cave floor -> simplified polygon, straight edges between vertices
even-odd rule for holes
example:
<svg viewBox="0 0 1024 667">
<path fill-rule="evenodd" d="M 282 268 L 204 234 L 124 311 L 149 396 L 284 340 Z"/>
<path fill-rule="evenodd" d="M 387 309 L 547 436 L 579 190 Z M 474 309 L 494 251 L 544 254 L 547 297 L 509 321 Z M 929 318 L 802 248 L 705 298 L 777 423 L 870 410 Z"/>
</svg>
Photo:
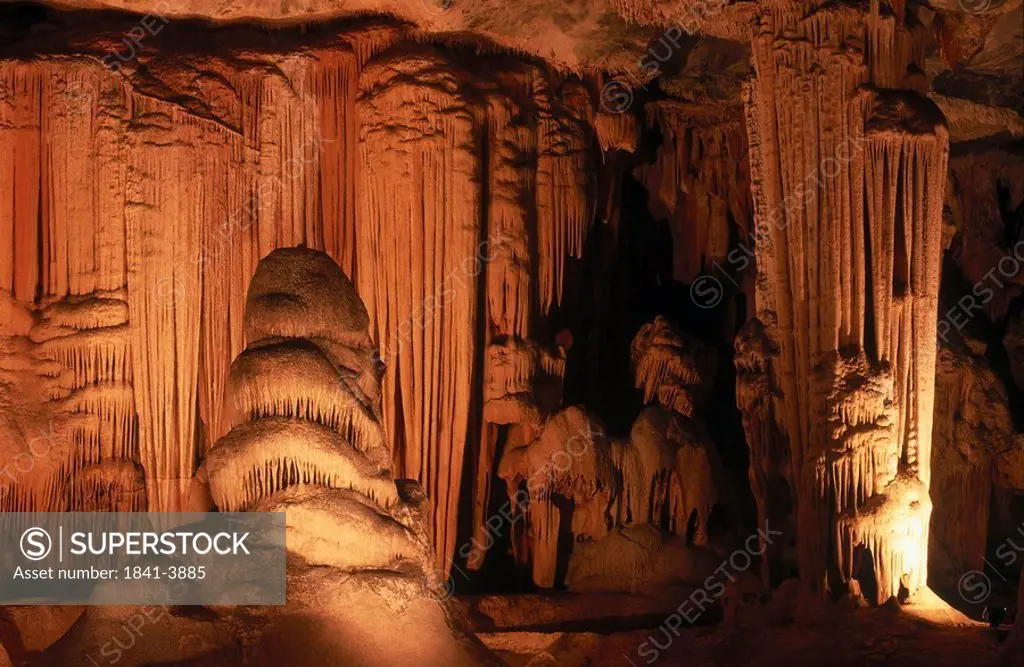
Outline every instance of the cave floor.
<svg viewBox="0 0 1024 667">
<path fill-rule="evenodd" d="M 856 609 L 828 603 L 801 614 L 801 620 L 778 623 L 767 605 L 760 616 L 748 611 L 744 621 L 723 622 L 720 611 L 691 626 L 672 631 L 667 620 L 672 610 L 660 615 L 652 610 L 661 608 L 672 593 L 661 592 L 642 613 L 636 596 L 594 595 L 560 595 L 544 604 L 541 595 L 501 596 L 460 602 L 470 613 L 481 640 L 512 667 L 559 665 L 638 667 L 642 665 L 757 665 L 761 667 L 786 667 L 818 665 L 860 667 L 896 664 L 903 666 L 1000 666 L 1024 665 L 1024 660 L 1009 659 L 1003 643 L 1009 628 L 997 630 L 970 619 L 935 598 L 909 606 Z M 535 612 L 547 608 L 541 617 Z"/>
</svg>

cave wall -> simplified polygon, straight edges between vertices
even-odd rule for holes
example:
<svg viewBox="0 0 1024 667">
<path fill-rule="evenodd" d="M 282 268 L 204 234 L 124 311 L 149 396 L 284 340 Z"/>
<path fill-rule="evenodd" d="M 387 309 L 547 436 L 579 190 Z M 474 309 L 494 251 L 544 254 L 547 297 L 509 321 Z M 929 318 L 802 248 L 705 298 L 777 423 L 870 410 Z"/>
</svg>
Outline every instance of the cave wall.
<svg viewBox="0 0 1024 667">
<path fill-rule="evenodd" d="M 301 245 L 326 251 L 358 285 L 384 368 L 382 418 L 394 447 L 396 474 L 420 480 L 434 504 L 434 536 L 441 570 L 452 564 L 463 492 L 486 495 L 491 473 L 463 491 L 463 470 L 493 468 L 494 449 L 466 448 L 492 425 L 535 424 L 558 403 L 565 359 L 538 319 L 562 298 L 566 260 L 580 256 L 596 210 L 595 185 L 600 173 L 591 94 L 585 83 L 521 61 L 496 57 L 486 65 L 431 46 L 397 41 L 392 30 L 355 31 L 329 46 L 296 54 L 256 53 L 184 56 L 155 53 L 112 70 L 87 57 L 4 60 L 0 65 L 0 148 L 6 156 L 0 179 L 8 206 L 0 214 L 3 286 L 30 322 L 29 368 L 19 369 L 18 388 L 43 387 L 38 407 L 30 398 L 15 420 L 11 457 L 45 421 L 64 414 L 52 467 L 34 469 L 17 488 L 26 489 L 44 476 L 46 508 L 69 507 L 72 482 L 90 465 L 118 466 L 132 472 L 130 489 L 146 488 L 141 506 L 163 511 L 183 509 L 202 498 L 192 478 L 206 452 L 230 427 L 223 397 L 231 361 L 244 347 L 242 306 L 257 261 L 275 248 Z M 42 506 L 37 493 L 5 495 L 6 507 Z M 556 384 L 546 398 L 536 399 L 534 385 L 548 377 Z"/>
<path fill-rule="evenodd" d="M 211 103 L 223 105 L 221 117 L 204 117 L 174 103 L 145 94 L 111 70 L 88 59 L 4 63 L 4 149 L 14 155 L 5 164 L 5 195 L 14 205 L 5 209 L 2 224 L 12 244 L 5 244 L 5 282 L 18 299 L 46 305 L 36 315 L 63 328 L 37 337 L 36 372 L 61 389 L 50 400 L 62 400 L 72 413 L 93 415 L 100 423 L 124 422 L 110 453 L 80 451 L 79 441 L 97 438 L 85 422 L 73 429 L 68 465 L 73 469 L 112 457 L 135 462 L 145 471 L 149 508 L 169 510 L 186 506 L 190 479 L 210 442 L 225 433 L 222 393 L 230 360 L 242 347 L 240 307 L 257 259 L 277 246 L 302 244 L 329 249 L 343 262 L 352 263 L 350 206 L 338 205 L 352 193 L 351 171 L 336 165 L 355 145 L 346 129 L 345 80 L 355 81 L 355 56 L 334 51 L 322 59 L 294 59 L 277 76 L 242 67 L 207 66 L 203 83 L 223 87 L 209 92 Z M 298 95 L 292 85 L 310 92 Z"/>
<path fill-rule="evenodd" d="M 922 26 L 914 16 L 876 6 L 760 9 L 744 106 L 660 99 L 618 114 L 601 108 L 598 81 L 478 44 L 436 44 L 386 23 L 365 22 L 294 49 L 251 48 L 252 34 L 232 32 L 226 46 L 179 53 L 162 43 L 112 67 L 102 61 L 110 42 L 99 38 L 0 59 L 0 227 L 3 300 L 4 454 L 10 461 L 30 452 L 32 464 L 11 480 L 0 508 L 205 508 L 200 462 L 233 423 L 223 400 L 231 362 L 245 347 L 242 307 L 257 262 L 276 248 L 301 245 L 326 251 L 352 280 L 366 305 L 382 376 L 380 417 L 393 448 L 395 474 L 420 480 L 433 504 L 430 530 L 442 571 L 465 557 L 458 540 L 474 536 L 470 570 L 480 565 L 485 522 L 493 513 L 501 454 L 535 442 L 567 394 L 616 404 L 622 395 L 598 385 L 607 359 L 621 356 L 651 308 L 676 307 L 695 280 L 726 268 L 729 313 L 708 336 L 730 344 L 745 317 L 756 316 L 736 340 L 736 398 L 750 451 L 749 477 L 760 522 L 777 519 L 798 533 L 799 558 L 769 550 L 764 575 L 775 580 L 795 566 L 822 590 L 853 577 L 855 546 L 869 545 L 881 596 L 923 584 L 929 544 L 958 538 L 963 546 L 951 562 L 976 564 L 985 535 L 979 524 L 948 531 L 970 502 L 964 488 L 990 493 L 985 476 L 1011 475 L 986 453 L 979 465 L 968 450 L 1006 446 L 1001 399 L 972 421 L 978 378 L 938 364 L 933 350 L 941 253 L 948 244 L 950 219 L 960 231 L 953 260 L 972 282 L 1007 254 L 988 152 L 955 155 L 947 176 L 948 135 L 940 112 L 924 98 Z M 667 252 L 669 270 L 622 288 L 624 251 Z M 950 491 L 940 528 L 929 535 L 926 494 L 934 466 L 938 488 Z M 625 303 L 649 293 L 640 322 L 615 322 Z M 646 196 L 642 214 L 622 204 L 627 176 Z M 985 309 L 995 319 L 1011 311 L 1015 281 Z M 981 429 L 978 447 L 950 446 L 964 428 Z M 546 552 L 536 569 L 550 583 L 554 557 Z M 526 564 L 551 543 L 515 553 Z M 933 408 L 935 374 L 946 394 Z M 1019 159 L 1001 154 L 997 162 L 1019 170 Z M 1009 200 L 1022 196 L 1011 171 Z M 45 457 L 32 452 L 40 438 L 49 443 Z M 870 518 L 901 515 L 897 526 Z M 969 417 L 944 421 L 951 410 Z M 732 302 L 746 296 L 745 314 Z"/>
</svg>

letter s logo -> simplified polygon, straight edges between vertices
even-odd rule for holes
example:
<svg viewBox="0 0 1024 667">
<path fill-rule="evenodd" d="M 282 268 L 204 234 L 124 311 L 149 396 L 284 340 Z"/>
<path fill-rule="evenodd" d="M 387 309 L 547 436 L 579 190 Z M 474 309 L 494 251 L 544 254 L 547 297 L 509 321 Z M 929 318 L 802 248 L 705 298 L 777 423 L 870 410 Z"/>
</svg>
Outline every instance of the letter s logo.
<svg viewBox="0 0 1024 667">
<path fill-rule="evenodd" d="M 20 541 L 21 551 L 26 558 L 32 561 L 38 561 L 47 557 L 52 549 L 52 541 L 47 531 L 37 527 L 26 530 L 23 534 Z"/>
</svg>

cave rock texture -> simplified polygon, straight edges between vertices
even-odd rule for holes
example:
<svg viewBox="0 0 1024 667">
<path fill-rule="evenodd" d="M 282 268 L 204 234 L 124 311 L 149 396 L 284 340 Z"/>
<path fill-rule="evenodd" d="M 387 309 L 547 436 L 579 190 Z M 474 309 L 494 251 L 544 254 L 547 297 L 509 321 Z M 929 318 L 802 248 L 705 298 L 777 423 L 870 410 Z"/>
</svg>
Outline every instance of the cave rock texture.
<svg viewBox="0 0 1024 667">
<path fill-rule="evenodd" d="M 756 74 L 745 89 L 760 276 L 756 298 L 757 327 L 751 334 L 768 340 L 745 343 L 745 352 L 773 350 L 766 358 L 744 360 L 744 369 L 762 365 L 766 382 L 741 382 L 739 401 L 756 412 L 746 418 L 754 478 L 772 477 L 780 446 L 788 448 L 787 476 L 799 527 L 798 558 L 801 577 L 823 593 L 834 571 L 836 587 L 854 578 L 855 548 L 869 550 L 880 603 L 904 588 L 911 592 L 926 584 L 936 352 L 935 348 L 942 233 L 942 208 L 949 140 L 943 117 L 934 104 L 915 91 L 913 72 L 920 70 L 920 30 L 902 15 L 883 13 L 875 3 L 867 13 L 824 5 L 804 14 L 768 10 L 763 16 L 752 44 Z M 745 393 L 772 388 L 770 402 Z M 817 178 L 827 168 L 829 179 Z"/>
<path fill-rule="evenodd" d="M 663 317 L 641 327 L 631 346 L 636 384 L 650 405 L 640 413 L 626 438 L 610 439 L 603 424 L 579 405 L 555 413 L 532 443 L 506 449 L 499 465 L 499 475 L 506 483 L 513 506 L 525 505 L 527 548 L 515 554 L 520 561 L 532 563 L 533 583 L 546 588 L 559 583 L 564 566 L 566 586 L 574 590 L 633 590 L 652 585 L 701 579 L 697 562 L 714 560 L 699 548 L 708 544 L 708 520 L 718 502 L 722 473 L 717 451 L 696 411 L 713 380 L 709 352 L 700 342 L 681 336 Z"/>
<path fill-rule="evenodd" d="M 431 565 L 425 497 L 417 482 L 390 478 L 391 459 L 379 420 L 379 367 L 372 362 L 367 313 L 352 284 L 326 253 L 302 248 L 274 250 L 258 264 L 247 294 L 244 321 L 246 347 L 232 363 L 226 395 L 230 431 L 215 443 L 204 460 L 211 496 L 218 506 L 229 511 L 287 512 L 288 602 L 285 608 L 265 607 L 255 620 L 229 613 L 213 623 L 177 617 L 175 632 L 199 634 L 204 641 L 191 643 L 184 657 L 176 638 L 154 633 L 139 638 L 142 644 L 128 654 L 129 664 L 142 665 L 167 654 L 204 661 L 234 657 L 228 637 L 241 632 L 252 664 L 408 664 L 418 663 L 425 653 L 437 665 L 475 665 L 493 662 L 487 651 L 459 630 L 441 591 L 430 591 L 425 584 Z M 119 607 L 92 607 L 47 654 L 48 664 L 68 664 L 123 621 Z M 378 644 L 382 632 L 391 638 L 386 647 Z"/>
<path fill-rule="evenodd" d="M 173 608 L 163 631 L 141 637 L 130 664 L 480 664 L 494 660 L 470 629 L 522 664 L 595 664 L 622 651 L 603 603 L 632 625 L 671 613 L 743 551 L 748 564 L 699 622 L 780 626 L 846 608 L 933 606 L 960 623 L 941 598 L 978 620 L 987 604 L 1012 606 L 1024 550 L 1009 564 L 993 555 L 1024 530 L 1024 12 L 1023 0 L 521 0 L 38 0 L 0 4 L 0 511 L 287 512 L 289 605 L 282 609 Z M 130 608 L 72 607 L 41 611 L 0 608 L 0 662 L 72 665 L 128 621 Z M 991 601 L 972 602 L 956 592 L 966 572 L 1002 579 Z M 686 649 L 717 662 L 750 662 L 699 640 Z M 879 650 L 888 644 L 837 630 L 835 636 Z M 1024 651 L 1024 629 L 1018 627 L 1005 652 Z M 874 664 L 876 654 L 836 664 Z"/>
<path fill-rule="evenodd" d="M 230 408 L 248 409 L 290 388 L 253 388 L 231 373 L 232 358 L 243 351 L 245 291 L 258 260 L 277 247 L 300 245 L 327 252 L 353 280 L 367 308 L 368 340 L 378 347 L 371 359 L 362 340 L 358 363 L 388 368 L 380 386 L 357 387 L 380 401 L 380 422 L 370 426 L 365 409 L 331 416 L 378 448 L 389 442 L 396 474 L 420 481 L 431 503 L 431 535 L 439 569 L 449 568 L 454 554 L 465 464 L 479 470 L 473 492 L 487 505 L 498 428 L 526 441 L 560 402 L 565 356 L 537 318 L 562 300 L 567 259 L 580 256 L 594 213 L 595 108 L 579 82 L 500 57 L 472 72 L 435 47 L 403 42 L 384 27 L 367 27 L 318 50 L 288 55 L 243 52 L 234 57 L 151 55 L 113 71 L 88 57 L 2 62 L 0 144 L 7 157 L 0 183 L 12 200 L 0 223 L 10 241 L 0 262 L 10 313 L 5 350 L 17 360 L 12 431 L 12 458 L 39 432 L 56 441 L 51 453 L 4 496 L 5 508 L 71 508 L 80 495 L 100 510 L 118 506 L 173 512 L 202 502 L 192 483 L 202 457 L 238 423 Z M 254 371 L 278 364 L 312 364 L 305 351 L 288 350 L 289 362 L 254 352 L 244 358 Z M 223 399 L 233 382 L 241 382 L 238 407 Z M 216 498 L 234 507 L 246 497 Z M 95 465 L 112 472 L 92 475 Z M 466 441 L 490 443 L 467 449 Z"/>
</svg>

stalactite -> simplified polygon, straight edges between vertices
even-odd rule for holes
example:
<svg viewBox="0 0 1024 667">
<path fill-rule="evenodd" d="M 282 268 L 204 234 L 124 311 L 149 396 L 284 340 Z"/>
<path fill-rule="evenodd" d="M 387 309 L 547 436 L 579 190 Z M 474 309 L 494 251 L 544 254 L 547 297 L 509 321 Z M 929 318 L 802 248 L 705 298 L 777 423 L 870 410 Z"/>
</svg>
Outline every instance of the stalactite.
<svg viewBox="0 0 1024 667">
<path fill-rule="evenodd" d="M 604 112 L 597 115 L 594 121 L 594 130 L 602 151 L 607 152 L 618 150 L 629 152 L 635 152 L 640 144 L 641 134 L 639 124 L 635 116 L 628 114 L 615 114 Z"/>
<path fill-rule="evenodd" d="M 779 347 L 770 364 L 774 398 L 772 415 L 788 443 L 797 518 L 800 575 L 823 595 L 828 571 L 838 570 L 843 581 L 853 578 L 852 549 L 861 541 L 874 554 L 879 602 L 898 593 L 901 583 L 911 592 L 926 582 L 930 465 L 938 288 L 942 233 L 942 194 L 949 138 L 940 113 L 931 103 L 911 93 L 880 89 L 910 86 L 919 67 L 918 24 L 879 16 L 877 2 L 869 13 L 854 7 L 820 6 L 805 12 L 767 8 L 752 46 L 756 77 L 744 88 L 758 250 L 757 315 Z"/>
<path fill-rule="evenodd" d="M 336 50 L 318 52 L 318 61 L 309 65 L 306 77 L 308 93 L 316 103 L 319 115 L 316 127 L 316 142 L 308 156 L 318 167 L 318 183 L 315 191 L 320 196 L 313 198 L 319 208 L 319 223 L 322 229 L 322 249 L 338 262 L 343 272 L 356 279 L 356 171 L 358 167 L 358 121 L 356 117 L 356 98 L 358 86 L 358 73 L 356 57 L 352 52 Z"/>
<path fill-rule="evenodd" d="M 39 312 L 36 323 L 29 335 L 36 345 L 31 354 L 39 362 L 38 371 L 46 402 L 42 407 L 51 417 L 59 419 L 63 416 L 90 415 L 95 419 L 70 421 L 67 425 L 71 430 L 71 436 L 78 446 L 66 463 L 72 470 L 83 469 L 104 460 L 131 463 L 139 459 L 136 409 L 132 388 L 131 339 L 125 290 L 121 289 L 49 301 Z"/>
<path fill-rule="evenodd" d="M 533 208 L 529 205 L 536 195 L 537 129 L 526 111 L 509 96 L 494 94 L 489 99 L 487 114 L 488 165 L 487 170 L 489 199 L 487 209 L 487 307 L 489 322 L 495 336 L 512 336 L 525 340 L 531 335 L 531 319 L 536 310 L 531 282 L 535 272 L 535 260 L 532 254 L 531 242 L 534 235 Z"/>
<path fill-rule="evenodd" d="M 33 64 L 4 61 L 0 66 L 0 166 L 0 196 L 6 204 L 0 208 L 0 278 L 0 287 L 12 293 L 17 299 L 28 302 L 34 299 L 39 285 L 39 264 L 36 260 L 40 241 L 38 228 L 40 193 L 40 108 L 42 88 L 42 76 L 39 68 Z"/>
<path fill-rule="evenodd" d="M 535 309 L 531 287 L 533 268 L 530 243 L 533 236 L 532 211 L 526 204 L 535 197 L 535 171 L 531 168 L 536 159 L 536 128 L 512 98 L 501 93 L 488 97 L 486 136 L 488 161 L 487 168 L 489 199 L 487 210 L 488 265 L 486 271 L 486 327 L 484 341 L 487 345 L 484 374 L 485 392 L 482 431 L 476 455 L 476 468 L 473 483 L 473 555 L 467 559 L 467 566 L 475 570 L 482 565 L 489 540 L 487 524 L 500 423 L 540 424 L 540 413 L 532 398 L 532 380 L 537 368 L 527 350 L 517 350 L 530 333 L 531 317 Z M 504 344 L 492 342 L 504 336 Z"/>
<path fill-rule="evenodd" d="M 236 138 L 228 137 L 228 148 L 220 157 L 214 170 L 206 176 L 206 186 L 211 194 L 209 200 L 215 211 L 204 234 L 196 265 L 202 272 L 202 322 L 201 326 L 198 411 L 204 427 L 204 436 L 200 454 L 229 430 L 229 423 L 223 411 L 223 400 L 231 359 L 244 348 L 243 313 L 246 287 L 259 257 L 256 247 L 257 227 L 255 199 L 260 193 L 254 190 L 255 180 L 253 165 L 256 161 L 255 152 Z"/>
<path fill-rule="evenodd" d="M 216 132 L 172 105 L 136 96 L 133 107 L 128 188 L 126 193 L 129 315 L 132 334 L 132 363 L 139 423 L 140 457 L 147 481 L 148 507 L 154 511 L 172 511 L 182 508 L 196 463 L 195 438 L 200 327 L 202 226 L 218 212 L 209 193 L 203 188 L 201 175 L 216 170 L 224 147 L 217 144 Z"/>
<path fill-rule="evenodd" d="M 741 257 L 747 262 L 752 262 L 753 244 L 751 235 L 753 214 L 750 199 L 750 182 L 747 141 L 738 110 L 709 108 L 705 106 L 675 102 L 648 104 L 646 111 L 648 125 L 657 128 L 664 139 L 654 162 L 640 166 L 640 177 L 651 197 L 648 207 L 655 218 L 668 218 L 673 239 L 673 277 L 689 284 L 704 270 L 716 275 L 723 270 L 737 275 L 728 279 L 748 281 L 750 272 L 740 271 L 732 257 Z M 741 255 L 730 255 L 730 244 L 738 239 Z"/>
<path fill-rule="evenodd" d="M 556 302 L 569 256 L 579 256 L 593 214 L 591 165 L 595 120 L 589 91 L 575 79 L 554 78 L 536 66 L 505 65 L 483 77 L 468 77 L 449 60 L 438 59 L 425 85 L 407 85 L 401 74 L 386 81 L 382 74 L 403 31 L 369 22 L 326 46 L 271 59 L 262 53 L 170 61 L 155 51 L 115 72 L 91 60 L 59 58 L 43 63 L 2 63 L 0 148 L 19 166 L 0 177 L 10 202 L 0 224 L 12 247 L 0 261 L 5 286 L 26 303 L 40 298 L 43 311 L 31 334 L 46 409 L 60 412 L 75 448 L 61 474 L 106 460 L 137 463 L 145 470 L 147 506 L 155 510 L 179 508 L 198 459 L 239 420 L 261 416 L 312 416 L 362 442 L 374 442 L 374 457 L 387 447 L 372 406 L 379 395 L 402 473 L 422 478 L 434 503 L 439 560 L 448 560 L 454 544 L 465 443 L 471 428 L 508 430 L 514 444 L 526 444 L 537 434 L 501 408 L 517 396 L 536 405 L 540 420 L 560 405 L 565 352 L 538 336 L 542 302 Z M 295 397 L 283 374 L 274 387 L 237 386 L 238 413 L 225 410 L 231 360 L 244 352 L 244 293 L 259 258 L 279 246 L 296 244 L 325 249 L 372 295 L 373 331 L 391 373 L 383 389 L 370 371 L 380 363 L 332 333 L 312 339 L 330 362 L 355 366 L 341 395 L 354 409 L 325 409 L 336 387 Z M 407 148 L 407 129 L 395 130 L 392 102 L 423 137 L 416 175 L 377 137 L 393 133 L 395 145 Z M 384 241 L 409 251 L 389 269 L 380 262 Z M 481 381 L 487 384 L 495 424 L 484 427 Z M 421 255 L 433 258 L 411 282 L 405 266 Z M 361 174 L 364 187 L 356 192 L 357 160 L 379 167 Z M 419 247 L 407 243 L 410 228 L 424 231 Z M 62 483 L 42 481 L 57 504 Z M 612 142 L 629 143 L 630 127 L 621 128 Z M 421 89 L 421 100 L 408 104 L 405 90 Z M 413 108 L 429 100 L 444 112 L 433 116 L 430 107 Z M 384 203 L 393 200 L 409 204 L 405 212 Z M 493 468 L 494 450 L 478 455 Z M 395 283 L 410 288 L 393 299 Z M 274 335 L 291 337 L 286 325 Z M 370 122 L 360 131 L 358 114 Z"/>
<path fill-rule="evenodd" d="M 592 163 L 591 143 L 593 136 L 589 115 L 583 104 L 578 89 L 567 84 L 561 97 L 548 79 L 539 76 L 535 81 L 534 95 L 538 113 L 538 159 L 536 185 L 538 272 L 541 311 L 546 313 L 552 305 L 560 304 L 562 300 L 566 265 L 569 257 L 580 258 L 594 213 L 595 204 L 587 175 Z"/>
<path fill-rule="evenodd" d="M 277 75 L 258 70 L 230 73 L 239 99 L 241 137 L 227 137 L 230 149 L 208 183 L 219 210 L 212 228 L 203 240 L 203 309 L 204 315 L 200 409 L 209 444 L 225 434 L 229 426 L 221 409 L 229 361 L 243 349 L 242 310 L 247 286 L 259 258 L 276 247 L 301 243 L 328 252 L 351 275 L 355 270 L 355 155 L 356 137 L 355 98 L 357 75 L 355 54 L 339 45 L 286 60 Z"/>
<path fill-rule="evenodd" d="M 257 228 L 259 255 L 263 256 L 275 248 L 302 244 L 318 248 L 321 242 L 316 225 L 319 217 L 316 213 L 317 202 L 311 186 L 319 181 L 317 161 L 313 157 L 319 149 L 321 137 L 319 125 L 320 116 L 315 97 L 298 83 L 305 81 L 305 59 L 293 58 L 281 63 L 282 76 L 260 77 L 258 87 L 256 140 L 259 154 L 255 188 L 258 194 L 256 205 L 258 224 Z"/>
<path fill-rule="evenodd" d="M 715 363 L 712 351 L 696 340 L 682 335 L 661 315 L 652 322 L 644 325 L 633 340 L 631 352 L 635 375 L 636 387 L 644 389 L 644 400 L 647 404 L 655 399 L 667 408 L 686 416 L 693 416 L 698 406 L 702 404 L 713 383 Z"/>
<path fill-rule="evenodd" d="M 81 63 L 62 61 L 44 68 L 42 79 L 40 130 L 45 139 L 40 157 L 43 243 L 42 288 L 44 293 L 56 297 L 85 294 L 100 290 L 122 288 L 125 283 L 125 156 L 128 148 L 124 130 L 130 103 L 125 87 L 110 71 L 91 62 Z"/>
<path fill-rule="evenodd" d="M 491 344 L 486 351 L 484 397 L 484 419 L 491 424 L 520 424 L 538 427 L 561 403 L 561 384 L 565 371 L 565 349 L 552 353 L 533 342 L 510 338 L 505 338 Z"/>
<path fill-rule="evenodd" d="M 901 588 L 911 593 L 927 583 L 928 520 L 932 504 L 926 489 L 917 477 L 902 473 L 889 483 L 884 492 L 871 497 L 858 513 L 839 516 L 837 524 L 838 542 L 838 565 L 847 578 L 852 578 L 854 573 L 854 548 L 863 545 L 870 553 L 873 560 L 873 572 L 878 591 L 875 602 L 879 604 L 900 593 Z"/>
<path fill-rule="evenodd" d="M 433 506 L 433 537 L 439 569 L 446 570 L 454 554 L 463 457 L 470 424 L 471 386 L 474 368 L 478 290 L 484 257 L 480 183 L 483 171 L 478 144 L 484 117 L 461 92 L 459 70 L 438 52 L 428 48 L 389 51 L 366 66 L 360 76 L 361 162 L 359 260 L 359 292 L 364 296 L 383 359 L 390 369 L 383 388 L 385 428 L 395 447 L 396 474 L 420 479 Z"/>
<path fill-rule="evenodd" d="M 126 281 L 124 196 L 127 116 L 130 102 L 125 86 L 107 70 L 88 60 L 60 59 L 30 65 L 8 63 L 4 72 L 15 77 L 3 91 L 8 96 L 3 150 L 11 150 L 20 176 L 11 181 L 12 216 L 7 222 L 12 252 L 9 282 L 22 300 L 33 304 L 33 325 L 26 333 L 24 353 L 35 377 L 21 379 L 18 385 L 33 399 L 27 433 L 47 433 L 45 456 L 28 449 L 33 462 L 6 503 L 22 509 L 47 508 L 53 511 L 75 508 L 82 503 L 97 509 L 121 508 L 118 485 L 83 492 L 74 480 L 91 478 L 89 471 L 105 460 L 113 466 L 132 465 L 138 458 L 137 422 L 133 395 Z M 20 198 L 27 186 L 37 199 L 23 212 Z M 24 212 L 39 218 L 30 232 L 18 231 L 29 221 L 21 217 Z M 26 153 L 26 139 L 31 135 L 37 146 Z M 126 505 L 144 509 L 145 502 Z"/>
<path fill-rule="evenodd" d="M 35 323 L 35 315 L 32 305 L 24 303 L 6 290 L 0 291 L 0 401 L 4 408 L 0 415 L 0 455 L 6 463 L 4 479 L 0 492 L 0 510 L 7 512 L 36 510 L 40 508 L 59 509 L 57 493 L 50 493 L 56 485 L 56 461 L 62 460 L 69 448 L 63 424 L 47 423 L 37 406 L 44 401 L 44 392 L 34 380 L 44 364 L 34 363 L 32 356 L 33 344 L 30 334 Z"/>
</svg>

